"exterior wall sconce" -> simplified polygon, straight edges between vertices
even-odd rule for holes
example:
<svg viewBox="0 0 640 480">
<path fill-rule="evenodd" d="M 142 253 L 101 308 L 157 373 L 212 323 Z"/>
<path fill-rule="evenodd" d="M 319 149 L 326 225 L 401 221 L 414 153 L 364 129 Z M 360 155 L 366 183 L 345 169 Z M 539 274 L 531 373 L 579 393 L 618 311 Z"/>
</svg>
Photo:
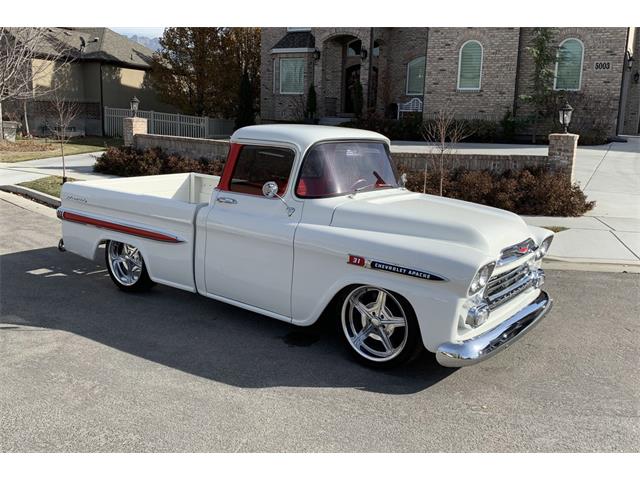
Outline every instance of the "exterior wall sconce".
<svg viewBox="0 0 640 480">
<path fill-rule="evenodd" d="M 317 48 L 316 47 L 313 53 L 314 59 L 316 61 L 318 61 L 321 57 L 321 51 Z"/>
<path fill-rule="evenodd" d="M 564 106 L 560 108 L 559 113 L 559 120 L 564 129 L 564 133 L 568 133 L 568 127 L 571 121 L 573 109 L 569 103 L 566 100 Z"/>
<path fill-rule="evenodd" d="M 367 49 L 366 48 L 362 48 L 361 51 L 361 55 L 360 55 L 362 60 L 366 60 L 368 53 Z"/>
<path fill-rule="evenodd" d="M 629 53 L 631 52 L 627 52 L 627 68 L 630 70 L 632 70 L 635 58 L 634 60 L 634 57 Z"/>
<path fill-rule="evenodd" d="M 634 82 L 637 84 L 639 83 L 640 79 L 640 73 L 637 71 L 636 71 L 633 77 Z"/>
</svg>

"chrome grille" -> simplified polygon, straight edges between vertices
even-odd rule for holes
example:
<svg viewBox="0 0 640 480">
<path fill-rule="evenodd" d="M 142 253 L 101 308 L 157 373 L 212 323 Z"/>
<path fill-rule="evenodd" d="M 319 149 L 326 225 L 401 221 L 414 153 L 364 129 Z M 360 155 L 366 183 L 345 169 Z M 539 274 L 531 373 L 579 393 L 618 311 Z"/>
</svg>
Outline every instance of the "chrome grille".
<svg viewBox="0 0 640 480">
<path fill-rule="evenodd" d="M 489 281 L 485 293 L 485 298 L 491 311 L 526 290 L 534 282 L 528 264 L 524 264 L 514 269 L 494 276 Z"/>
</svg>

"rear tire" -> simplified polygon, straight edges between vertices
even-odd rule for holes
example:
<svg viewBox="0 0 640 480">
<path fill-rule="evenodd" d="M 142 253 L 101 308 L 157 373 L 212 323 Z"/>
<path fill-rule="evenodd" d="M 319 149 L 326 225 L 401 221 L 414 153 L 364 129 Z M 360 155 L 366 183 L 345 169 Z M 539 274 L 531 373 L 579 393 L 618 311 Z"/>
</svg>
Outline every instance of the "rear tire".
<svg viewBox="0 0 640 480">
<path fill-rule="evenodd" d="M 138 249 L 131 245 L 125 243 L 110 240 L 106 242 L 105 254 L 105 258 L 108 271 L 111 278 L 118 288 L 126 292 L 140 292 L 147 291 L 156 284 L 150 278 L 142 256 Z"/>
<path fill-rule="evenodd" d="M 339 298 L 338 305 L 341 330 L 341 336 L 347 349 L 354 355 L 357 361 L 369 367 L 380 369 L 389 368 L 408 363 L 415 359 L 424 349 L 416 316 L 410 304 L 398 294 L 381 288 L 369 285 L 349 287 Z"/>
</svg>

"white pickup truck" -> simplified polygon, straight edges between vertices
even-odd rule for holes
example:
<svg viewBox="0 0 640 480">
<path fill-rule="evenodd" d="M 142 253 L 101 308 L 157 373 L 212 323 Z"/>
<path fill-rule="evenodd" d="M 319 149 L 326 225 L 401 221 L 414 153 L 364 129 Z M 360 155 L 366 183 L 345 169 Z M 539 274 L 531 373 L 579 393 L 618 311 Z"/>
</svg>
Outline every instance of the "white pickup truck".
<svg viewBox="0 0 640 480">
<path fill-rule="evenodd" d="M 514 213 L 471 203 L 406 191 L 390 158 L 388 138 L 372 132 L 345 128 L 293 125 L 267 125 L 242 128 L 232 136 L 229 154 L 221 177 L 191 173 L 65 183 L 58 215 L 62 220 L 62 248 L 93 260 L 100 254 L 102 243 L 108 271 L 116 285 L 126 291 L 142 291 L 158 283 L 197 293 L 297 325 L 310 326 L 329 308 L 329 317 L 340 324 L 346 346 L 363 363 L 373 366 L 396 365 L 414 358 L 424 348 L 435 353 L 439 364 L 455 367 L 471 364 L 489 357 L 524 335 L 549 311 L 552 301 L 541 288 L 545 277 L 539 265 L 552 240 L 552 231 L 529 226 Z"/>
</svg>

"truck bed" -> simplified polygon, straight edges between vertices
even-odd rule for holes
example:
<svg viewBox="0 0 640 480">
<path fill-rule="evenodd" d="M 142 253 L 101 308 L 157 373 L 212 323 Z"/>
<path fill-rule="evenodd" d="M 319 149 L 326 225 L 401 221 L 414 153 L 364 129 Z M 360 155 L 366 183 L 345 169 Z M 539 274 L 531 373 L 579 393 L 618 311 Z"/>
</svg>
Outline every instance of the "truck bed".
<svg viewBox="0 0 640 480">
<path fill-rule="evenodd" d="M 196 173 L 175 174 L 122 178 L 66 183 L 62 188 L 59 216 L 63 219 L 62 226 L 66 249 L 87 258 L 98 260 L 99 244 L 107 240 L 121 241 L 138 247 L 143 255 L 152 280 L 186 290 L 195 291 L 193 272 L 193 256 L 195 240 L 195 220 L 199 210 L 209 203 L 213 191 L 221 177 Z"/>
</svg>

